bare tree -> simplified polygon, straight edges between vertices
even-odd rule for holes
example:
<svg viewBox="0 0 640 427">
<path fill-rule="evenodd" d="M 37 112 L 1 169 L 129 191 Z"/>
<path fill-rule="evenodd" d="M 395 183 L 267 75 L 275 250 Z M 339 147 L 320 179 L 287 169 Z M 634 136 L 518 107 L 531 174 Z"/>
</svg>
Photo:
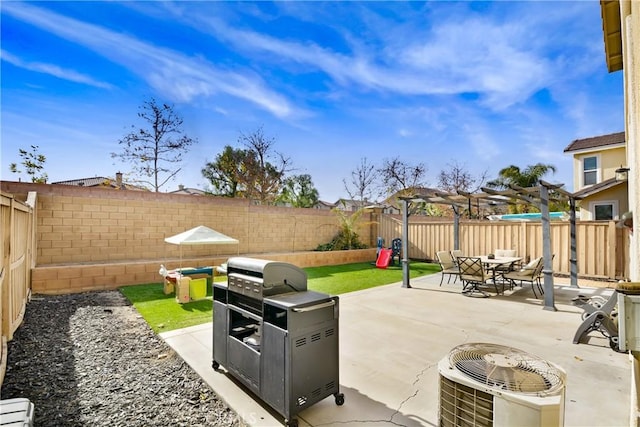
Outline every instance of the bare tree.
<svg viewBox="0 0 640 427">
<path fill-rule="evenodd" d="M 361 158 L 360 163 L 356 169 L 351 172 L 351 181 L 349 185 L 345 179 L 343 179 L 344 187 L 350 199 L 365 202 L 371 200 L 375 186 L 376 178 L 376 170 L 374 165 L 370 163 L 366 157 Z"/>
<path fill-rule="evenodd" d="M 123 152 L 111 154 L 112 158 L 118 158 L 123 161 L 131 163 L 134 174 L 142 178 L 136 181 L 150 185 L 156 192 L 182 169 L 179 165 L 183 155 L 193 143 L 197 141 L 185 135 L 182 130 L 183 120 L 174 110 L 173 106 L 165 104 L 160 104 L 153 98 L 144 102 L 139 108 L 138 116 L 144 124 L 138 128 L 135 124 L 131 126 L 132 131 L 119 141 Z"/>
<path fill-rule="evenodd" d="M 422 163 L 415 165 L 411 165 L 403 161 L 397 157 L 392 159 L 385 159 L 382 167 L 378 170 L 381 175 L 383 190 L 387 195 L 425 186 L 423 179 L 427 171 L 427 167 Z"/>
<path fill-rule="evenodd" d="M 459 191 L 469 192 L 472 193 L 478 191 L 485 181 L 487 176 L 487 171 L 483 172 L 479 177 L 475 177 L 468 171 L 466 169 L 464 164 L 460 164 L 456 161 L 446 164 L 446 169 L 441 170 L 438 176 L 438 188 L 439 188 L 446 192 L 455 194 Z"/>
<path fill-rule="evenodd" d="M 262 126 L 248 134 L 241 133 L 237 141 L 247 148 L 248 154 L 245 159 L 245 173 L 242 180 L 246 189 L 246 197 L 265 203 L 273 203 L 279 195 L 283 181 L 286 172 L 290 171 L 290 158 L 284 156 L 273 149 L 275 142 L 274 138 L 267 138 L 264 134 Z"/>
</svg>

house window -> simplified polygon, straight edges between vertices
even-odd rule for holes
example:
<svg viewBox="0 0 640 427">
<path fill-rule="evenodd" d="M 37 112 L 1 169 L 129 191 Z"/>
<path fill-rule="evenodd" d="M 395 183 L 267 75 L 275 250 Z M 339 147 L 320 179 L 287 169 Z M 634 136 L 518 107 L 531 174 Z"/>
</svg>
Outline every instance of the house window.
<svg viewBox="0 0 640 427">
<path fill-rule="evenodd" d="M 590 207 L 591 215 L 594 220 L 613 220 L 617 218 L 618 214 L 618 201 L 600 201 L 590 203 Z"/>
<path fill-rule="evenodd" d="M 592 185 L 597 183 L 597 176 L 598 164 L 597 157 L 585 157 L 583 160 L 583 186 Z"/>
<path fill-rule="evenodd" d="M 605 205 L 596 205 L 594 214 L 595 220 L 612 220 L 613 218 L 613 207 L 610 203 Z"/>
</svg>

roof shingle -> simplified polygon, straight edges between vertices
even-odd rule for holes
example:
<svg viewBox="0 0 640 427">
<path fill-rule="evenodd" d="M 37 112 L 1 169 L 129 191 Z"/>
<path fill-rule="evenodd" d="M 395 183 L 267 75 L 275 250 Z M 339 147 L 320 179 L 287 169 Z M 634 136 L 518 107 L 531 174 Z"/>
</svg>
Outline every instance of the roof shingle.
<svg viewBox="0 0 640 427">
<path fill-rule="evenodd" d="M 563 151 L 566 152 L 582 150 L 619 144 L 625 144 L 625 131 L 599 136 L 581 139 L 577 139 L 570 143 Z"/>
</svg>

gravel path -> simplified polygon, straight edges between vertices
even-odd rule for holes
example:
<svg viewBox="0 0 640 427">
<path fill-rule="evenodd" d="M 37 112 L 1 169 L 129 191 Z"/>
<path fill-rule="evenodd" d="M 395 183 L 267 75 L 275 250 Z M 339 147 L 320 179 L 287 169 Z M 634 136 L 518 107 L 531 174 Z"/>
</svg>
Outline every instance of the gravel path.
<svg viewBox="0 0 640 427">
<path fill-rule="evenodd" d="M 109 291 L 57 296 L 34 296 L 28 305 L 24 321 L 8 345 L 7 369 L 1 391 L 2 399 L 25 397 L 35 404 L 35 426 L 244 426 L 241 420 L 179 356 L 150 329 L 144 320 L 118 291 Z"/>
</svg>

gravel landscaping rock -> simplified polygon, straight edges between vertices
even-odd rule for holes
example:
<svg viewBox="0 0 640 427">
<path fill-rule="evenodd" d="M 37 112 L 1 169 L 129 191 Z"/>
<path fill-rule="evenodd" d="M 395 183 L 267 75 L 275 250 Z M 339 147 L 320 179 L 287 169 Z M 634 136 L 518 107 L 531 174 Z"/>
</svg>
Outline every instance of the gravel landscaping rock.
<svg viewBox="0 0 640 427">
<path fill-rule="evenodd" d="M 145 321 L 118 291 L 108 291 L 58 296 L 34 296 L 27 306 L 24 321 L 8 345 L 7 369 L 1 391 L 2 399 L 25 397 L 35 404 L 35 426 L 244 426 L 241 420 L 181 358 L 151 330 Z"/>
</svg>

